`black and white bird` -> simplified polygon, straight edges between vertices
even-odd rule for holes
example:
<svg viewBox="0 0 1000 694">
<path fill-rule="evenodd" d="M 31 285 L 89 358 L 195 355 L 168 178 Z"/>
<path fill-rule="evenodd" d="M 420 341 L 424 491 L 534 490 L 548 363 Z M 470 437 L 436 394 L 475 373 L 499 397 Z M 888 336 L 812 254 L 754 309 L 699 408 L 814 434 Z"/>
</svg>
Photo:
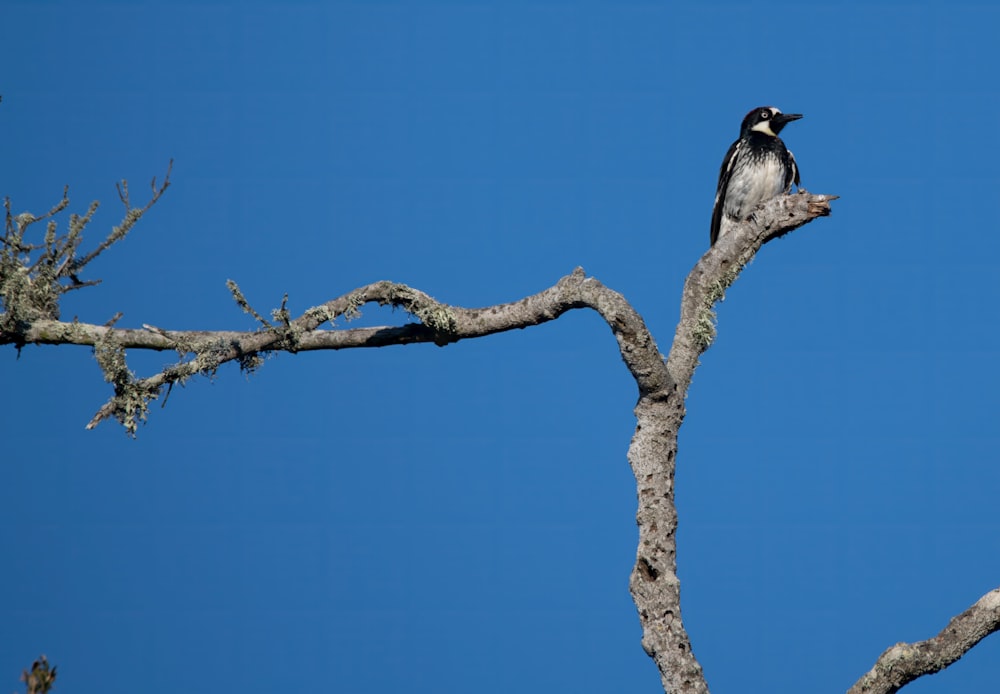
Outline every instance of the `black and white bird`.
<svg viewBox="0 0 1000 694">
<path fill-rule="evenodd" d="M 799 173 L 794 157 L 777 135 L 788 122 L 802 118 L 802 114 L 784 114 L 777 107 L 758 107 L 749 112 L 742 121 L 740 136 L 730 147 L 721 166 L 711 225 L 711 245 L 728 232 L 730 227 L 749 218 L 757 206 L 775 196 L 790 192 L 792 182 L 799 185 Z"/>
</svg>

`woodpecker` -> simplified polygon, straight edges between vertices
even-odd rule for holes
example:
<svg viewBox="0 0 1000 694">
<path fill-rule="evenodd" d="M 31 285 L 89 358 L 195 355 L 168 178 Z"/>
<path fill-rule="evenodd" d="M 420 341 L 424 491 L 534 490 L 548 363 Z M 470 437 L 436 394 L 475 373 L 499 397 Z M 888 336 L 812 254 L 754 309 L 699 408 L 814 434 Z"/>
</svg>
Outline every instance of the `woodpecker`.
<svg viewBox="0 0 1000 694">
<path fill-rule="evenodd" d="M 758 205 L 776 196 L 790 191 L 792 183 L 799 184 L 799 173 L 794 157 L 777 135 L 788 122 L 802 118 L 802 114 L 783 114 L 778 108 L 765 106 L 750 111 L 742 121 L 740 136 L 730 147 L 721 166 L 711 225 L 710 241 L 712 246 L 732 225 L 749 218 Z"/>
</svg>

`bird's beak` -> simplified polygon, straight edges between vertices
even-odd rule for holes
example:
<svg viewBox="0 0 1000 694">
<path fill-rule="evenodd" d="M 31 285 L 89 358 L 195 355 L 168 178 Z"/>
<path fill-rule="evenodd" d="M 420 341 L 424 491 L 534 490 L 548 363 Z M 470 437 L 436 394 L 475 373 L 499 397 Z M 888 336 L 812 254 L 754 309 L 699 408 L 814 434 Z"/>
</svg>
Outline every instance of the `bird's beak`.
<svg viewBox="0 0 1000 694">
<path fill-rule="evenodd" d="M 777 125 L 781 127 L 788 123 L 802 118 L 803 114 L 788 114 L 778 113 L 772 119 L 772 124 Z"/>
</svg>

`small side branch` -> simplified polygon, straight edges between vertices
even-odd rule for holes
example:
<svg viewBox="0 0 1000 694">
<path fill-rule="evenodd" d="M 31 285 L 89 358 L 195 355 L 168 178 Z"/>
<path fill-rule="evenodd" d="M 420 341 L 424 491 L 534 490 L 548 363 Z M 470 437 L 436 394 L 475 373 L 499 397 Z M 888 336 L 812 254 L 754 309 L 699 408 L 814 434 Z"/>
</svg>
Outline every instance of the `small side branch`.
<svg viewBox="0 0 1000 694">
<path fill-rule="evenodd" d="M 984 638 L 1000 629 L 1000 587 L 987 593 L 968 609 L 952 619 L 946 627 L 936 636 L 927 640 L 910 644 L 898 643 L 881 654 L 873 668 L 848 690 L 848 694 L 892 694 L 908 683 L 922 676 L 935 673 L 954 663 Z"/>
<path fill-rule="evenodd" d="M 125 211 L 122 223 L 114 228 L 100 244 L 84 257 L 71 260 L 71 270 L 76 273 L 115 243 L 123 239 L 148 210 L 156 203 L 169 187 L 173 161 L 170 160 L 162 184 L 157 185 L 157 178 L 153 177 L 150 185 L 151 189 L 151 197 L 142 208 L 132 207 L 127 180 L 123 180 L 116 184 L 117 190 Z"/>
<path fill-rule="evenodd" d="M 3 309 L 0 313 L 0 344 L 14 343 L 20 347 L 27 343 L 26 333 L 36 321 L 59 319 L 62 294 L 96 284 L 101 280 L 82 280 L 79 275 L 87 265 L 114 244 L 123 239 L 139 220 L 160 198 L 169 186 L 170 165 L 164 180 L 159 186 L 153 178 L 151 197 L 142 208 L 133 208 L 130 203 L 127 182 L 119 183 L 119 194 L 125 209 L 123 221 L 112 229 L 106 238 L 87 254 L 81 255 L 79 251 L 84 232 L 100 206 L 95 200 L 83 215 L 70 214 L 66 232 L 60 235 L 54 217 L 69 206 L 68 188 L 64 190 L 62 199 L 46 213 L 37 217 L 29 213 L 13 214 L 10 200 L 5 198 L 5 229 L 0 241 L 0 303 Z M 35 233 L 36 225 L 46 221 L 43 232 Z"/>
</svg>

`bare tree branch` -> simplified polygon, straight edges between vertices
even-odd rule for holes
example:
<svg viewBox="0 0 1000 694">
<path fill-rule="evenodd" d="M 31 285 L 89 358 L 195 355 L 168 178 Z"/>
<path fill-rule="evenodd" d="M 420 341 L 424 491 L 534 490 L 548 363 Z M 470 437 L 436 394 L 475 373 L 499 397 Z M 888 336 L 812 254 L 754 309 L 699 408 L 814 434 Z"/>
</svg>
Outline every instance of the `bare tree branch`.
<svg viewBox="0 0 1000 694">
<path fill-rule="evenodd" d="M 635 410 L 638 425 L 628 455 L 637 481 L 639 501 L 637 519 L 640 535 L 636 562 L 629 585 L 643 626 L 643 647 L 657 664 L 665 691 L 698 694 L 709 692 L 701 668 L 694 655 L 681 619 L 679 581 L 677 577 L 676 548 L 677 515 L 674 499 L 674 477 L 678 433 L 684 417 L 686 394 L 701 354 L 710 346 L 715 336 L 714 306 L 761 246 L 830 211 L 829 203 L 835 196 L 800 193 L 773 199 L 757 210 L 753 218 L 722 238 L 696 263 L 686 280 L 682 295 L 680 317 L 671 349 L 664 366 L 670 386 L 660 391 L 644 392 L 640 384 L 640 398 Z"/>
<path fill-rule="evenodd" d="M 573 309 L 590 309 L 599 313 L 614 333 L 622 359 L 637 384 L 636 427 L 627 455 L 637 482 L 639 545 L 629 585 L 643 628 L 642 646 L 657 664 L 665 691 L 687 694 L 708 693 L 707 684 L 682 622 L 676 558 L 677 514 L 673 495 L 678 432 L 685 416 L 685 398 L 700 356 L 712 343 L 716 335 L 714 307 L 762 245 L 828 213 L 833 196 L 800 192 L 772 199 L 708 250 L 689 273 L 683 289 L 679 320 L 669 355 L 664 359 L 643 320 L 623 296 L 577 269 L 548 289 L 515 302 L 471 310 L 444 304 L 416 289 L 388 281 L 375 282 L 314 307 L 292 320 L 285 296 L 269 320 L 252 306 L 234 281 L 226 282 L 237 305 L 261 326 L 256 331 L 172 331 L 145 324 L 141 329 L 116 328 L 120 313 L 103 325 L 58 321 L 61 294 L 99 281 L 81 281 L 76 273 L 123 237 L 169 187 L 169 169 L 161 186 L 153 178 L 151 198 L 143 208 L 132 207 L 127 181 L 120 182 L 118 190 L 126 217 L 96 248 L 82 257 L 77 254 L 83 232 L 99 206 L 94 202 L 83 216 L 71 215 L 68 233 L 58 237 L 53 217 L 69 205 L 67 194 L 45 216 L 13 215 L 9 199 L 5 202 L 6 226 L 0 245 L 0 344 L 72 344 L 93 346 L 96 360 L 115 392 L 88 423 L 88 429 L 113 416 L 132 434 L 147 415 L 149 402 L 194 375 L 213 375 L 221 365 L 235 360 L 244 371 L 256 370 L 268 353 L 432 343 L 441 345 L 546 323 Z M 873 668 L 850 689 L 848 694 L 891 693 L 920 676 L 946 668 L 988 635 L 1000 629 L 1000 587 L 958 616 L 936 637 L 916 644 L 898 644 L 883 652 Z M 361 306 L 371 303 L 401 308 L 420 322 L 372 328 L 336 328 L 336 319 L 356 317 Z M 156 374 L 139 379 L 126 366 L 126 349 L 175 350 L 180 360 Z M 49 219 L 41 244 L 25 240 L 30 226 Z"/>
<path fill-rule="evenodd" d="M 151 196 L 147 203 L 141 208 L 132 207 L 129 193 L 127 180 L 123 180 L 116 184 L 120 200 L 125 208 L 125 215 L 121 224 L 114 227 L 107 237 L 93 250 L 82 258 L 71 260 L 72 271 L 77 272 L 112 245 L 124 238 L 127 234 L 141 218 L 160 198 L 166 191 L 170 185 L 170 175 L 172 170 L 173 160 L 170 160 L 163 182 L 159 187 L 154 176 L 151 182 Z M 88 215 L 92 214 L 93 210 Z"/>
<path fill-rule="evenodd" d="M 910 644 L 898 643 L 881 654 L 873 668 L 848 690 L 848 694 L 892 694 L 908 683 L 922 676 L 935 673 L 954 663 L 984 638 L 1000 629 L 1000 587 L 987 593 L 968 609 L 952 619 L 938 635 L 927 640 Z"/>
<path fill-rule="evenodd" d="M 53 321 L 38 322 L 29 333 L 37 342 L 91 344 L 98 345 L 109 340 L 119 347 L 138 347 L 161 350 L 172 349 L 194 356 L 145 379 L 123 383 L 115 379 L 116 395 L 97 412 L 87 428 L 91 428 L 110 415 L 120 419 L 126 406 L 131 414 L 145 411 L 136 398 L 148 400 L 157 398 L 161 388 L 200 373 L 212 374 L 225 362 L 238 361 L 244 369 L 254 369 L 266 352 L 369 347 L 432 342 L 441 346 L 461 340 L 537 325 L 555 319 L 570 309 L 590 307 L 602 314 L 619 337 L 626 363 L 659 357 L 651 338 L 641 345 L 633 340 L 634 333 L 648 334 L 640 318 L 623 298 L 578 270 L 547 290 L 513 303 L 475 310 L 445 305 L 410 287 L 385 281 L 371 284 L 308 310 L 299 317 L 280 326 L 272 325 L 251 308 L 232 281 L 229 286 L 240 299 L 240 305 L 266 327 L 256 332 L 203 332 L 114 330 L 91 325 Z M 356 312 L 361 305 L 372 303 L 402 308 L 422 323 L 393 327 L 320 331 L 319 325 Z M 116 360 L 103 367 L 106 373 L 117 368 Z M 645 375 L 640 387 L 656 374 Z M 630 349 L 624 350 L 626 340 Z"/>
<path fill-rule="evenodd" d="M 722 239 L 699 260 L 685 282 L 679 322 L 669 357 L 665 361 L 641 317 L 622 296 L 577 269 L 546 290 L 512 303 L 475 309 L 448 306 L 413 288 L 385 281 L 370 284 L 310 309 L 291 320 L 284 299 L 270 322 L 251 306 L 234 281 L 228 285 L 238 305 L 262 326 L 257 331 L 172 331 L 146 325 L 141 331 L 58 320 L 56 315 L 38 315 L 14 325 L 0 317 L 0 344 L 92 344 L 98 362 L 115 393 L 87 425 L 90 429 L 108 417 L 116 417 L 132 435 L 147 413 L 149 403 L 171 386 L 197 374 L 212 375 L 223 363 L 236 361 L 244 371 L 257 369 L 268 352 L 375 347 L 429 342 L 442 346 L 459 341 L 532 326 L 553 320 L 569 310 L 588 308 L 599 313 L 614 333 L 621 356 L 638 387 L 637 426 L 627 455 L 638 485 L 639 548 L 629 584 L 643 628 L 642 646 L 657 664 L 665 691 L 691 693 L 709 691 L 681 620 L 679 585 L 676 573 L 676 513 L 673 490 L 678 431 L 683 420 L 685 396 L 700 355 L 710 346 L 715 334 L 713 307 L 761 245 L 829 212 L 832 196 L 801 193 L 775 198 L 757 210 L 755 216 Z M 351 329 L 335 329 L 336 318 L 350 319 L 367 302 L 401 308 L 420 322 L 400 326 Z M 181 360 L 158 373 L 138 380 L 125 365 L 125 349 L 176 350 Z"/>
<path fill-rule="evenodd" d="M 163 182 L 159 187 L 153 178 L 151 198 L 143 208 L 132 208 L 129 200 L 127 182 L 119 183 L 119 194 L 126 209 L 122 223 L 114 227 L 105 240 L 89 253 L 81 257 L 77 254 L 85 230 L 100 206 L 95 200 L 84 215 L 70 214 L 68 231 L 62 236 L 57 235 L 57 225 L 53 217 L 69 206 L 68 187 L 64 189 L 62 199 L 44 215 L 36 217 L 29 213 L 12 214 L 10 198 L 5 199 L 5 229 L 0 241 L 0 302 L 4 308 L 0 315 L 0 345 L 12 343 L 20 347 L 27 343 L 22 337 L 37 320 L 58 320 L 62 295 L 69 291 L 97 284 L 100 280 L 81 281 L 79 274 L 84 267 L 115 243 L 123 239 L 139 220 L 160 198 L 169 186 L 171 162 Z M 33 225 L 49 219 L 41 243 L 30 243 L 27 239 Z"/>
</svg>

